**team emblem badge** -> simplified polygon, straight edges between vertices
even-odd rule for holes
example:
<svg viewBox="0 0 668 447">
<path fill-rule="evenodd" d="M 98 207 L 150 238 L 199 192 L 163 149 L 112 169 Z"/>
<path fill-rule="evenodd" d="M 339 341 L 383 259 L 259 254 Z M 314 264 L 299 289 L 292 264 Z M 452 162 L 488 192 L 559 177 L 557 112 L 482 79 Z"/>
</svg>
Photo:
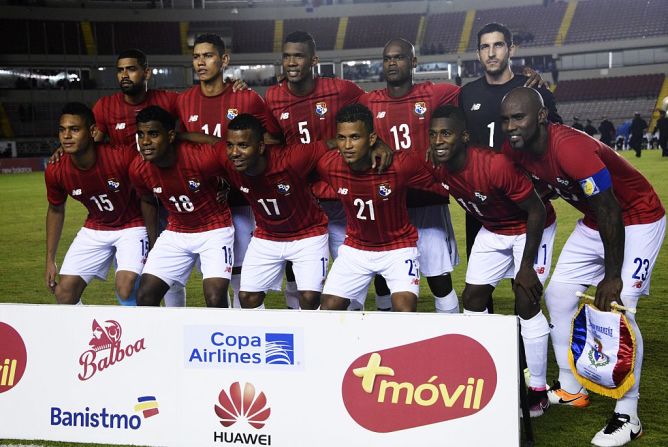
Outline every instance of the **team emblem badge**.
<svg viewBox="0 0 668 447">
<path fill-rule="evenodd" d="M 188 182 L 188 187 L 194 192 L 198 192 L 200 187 L 201 183 L 198 179 L 189 179 Z"/>
<path fill-rule="evenodd" d="M 115 178 L 111 178 L 107 180 L 107 184 L 109 188 L 110 191 L 114 192 L 118 192 L 120 189 L 120 181 Z"/>
<path fill-rule="evenodd" d="M 290 194 L 291 186 L 286 182 L 280 181 L 277 185 L 277 192 L 283 195 L 288 195 Z"/>
<path fill-rule="evenodd" d="M 425 102 L 421 101 L 420 102 L 416 102 L 414 105 L 414 110 L 415 114 L 421 117 L 425 115 L 427 111 L 427 107 Z"/>
<path fill-rule="evenodd" d="M 230 120 L 234 119 L 239 113 L 237 108 L 229 108 L 227 112 L 227 118 Z"/>
<path fill-rule="evenodd" d="M 323 116 L 327 113 L 328 110 L 327 107 L 326 103 L 323 101 L 324 102 L 320 102 L 316 103 L 316 107 L 315 110 L 318 115 L 322 117 Z"/>
<path fill-rule="evenodd" d="M 386 198 L 391 194 L 392 190 L 389 184 L 387 183 L 383 183 L 378 186 L 378 193 L 380 197 L 385 198 Z"/>
</svg>

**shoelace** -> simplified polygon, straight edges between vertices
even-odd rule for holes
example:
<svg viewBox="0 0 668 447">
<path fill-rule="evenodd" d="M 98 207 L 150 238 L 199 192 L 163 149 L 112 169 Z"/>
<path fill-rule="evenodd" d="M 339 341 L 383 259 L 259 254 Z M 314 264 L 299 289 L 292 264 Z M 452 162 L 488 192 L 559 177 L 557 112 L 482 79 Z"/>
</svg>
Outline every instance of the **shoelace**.
<svg viewBox="0 0 668 447">
<path fill-rule="evenodd" d="M 608 420 L 607 425 L 603 433 L 609 434 L 613 433 L 620 429 L 624 424 L 630 421 L 630 417 L 629 416 L 617 413 L 614 413 L 612 417 Z"/>
</svg>

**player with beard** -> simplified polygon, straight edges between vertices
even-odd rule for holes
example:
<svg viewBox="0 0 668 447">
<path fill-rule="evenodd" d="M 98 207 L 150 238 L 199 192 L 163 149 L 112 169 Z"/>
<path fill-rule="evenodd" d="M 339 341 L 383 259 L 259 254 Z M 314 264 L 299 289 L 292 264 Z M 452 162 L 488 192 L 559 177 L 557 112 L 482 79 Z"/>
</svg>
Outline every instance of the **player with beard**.
<svg viewBox="0 0 668 447">
<path fill-rule="evenodd" d="M 417 65 L 413 44 L 403 39 L 393 39 L 386 44 L 383 50 L 383 68 L 387 84 L 387 88 L 367 93 L 360 98 L 360 103 L 365 105 L 371 110 L 377 135 L 397 151 L 410 150 L 423 160 L 429 147 L 428 129 L 431 115 L 437 107 L 448 104 L 456 105 L 460 89 L 453 84 L 413 83 L 413 71 Z M 420 270 L 426 279 L 434 296 L 436 312 L 459 313 L 459 306 L 457 296 L 453 288 L 450 273 L 459 261 L 457 247 L 446 198 L 421 191 L 409 191 L 407 204 L 411 223 L 417 228 L 419 238 L 417 243 L 419 255 Z M 390 305 L 390 291 L 380 276 L 375 283 L 378 309 L 388 309 Z"/>
<path fill-rule="evenodd" d="M 268 109 L 281 129 L 287 145 L 307 144 L 334 138 L 336 131 L 335 115 L 345 105 L 356 103 L 364 91 L 351 81 L 316 76 L 314 70 L 319 62 L 313 37 L 304 31 L 295 31 L 286 37 L 283 46 L 282 66 L 285 80 L 267 90 L 265 98 Z M 316 181 L 311 188 L 328 218 L 329 247 L 331 259 L 336 259 L 338 249 L 345 237 L 345 214 L 333 191 L 322 181 Z M 295 308 L 299 305 L 299 295 L 289 263 L 286 272 L 286 297 L 288 307 Z"/>
</svg>

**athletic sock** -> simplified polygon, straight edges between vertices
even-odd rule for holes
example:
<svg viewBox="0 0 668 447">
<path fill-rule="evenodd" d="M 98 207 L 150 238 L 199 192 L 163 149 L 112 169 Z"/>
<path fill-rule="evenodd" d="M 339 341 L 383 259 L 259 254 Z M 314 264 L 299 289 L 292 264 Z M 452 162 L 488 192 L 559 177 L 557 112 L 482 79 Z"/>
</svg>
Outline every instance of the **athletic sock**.
<svg viewBox="0 0 668 447">
<path fill-rule="evenodd" d="M 488 310 L 486 309 L 482 311 L 478 312 L 479 311 L 473 311 L 465 309 L 463 310 L 463 314 L 468 315 L 486 315 L 488 314 Z"/>
<path fill-rule="evenodd" d="M 286 281 L 285 290 L 285 297 L 288 308 L 293 309 L 300 309 L 300 294 L 298 290 L 297 285 L 295 281 Z"/>
<path fill-rule="evenodd" d="M 265 310 L 266 308 L 264 302 L 263 303 L 256 307 L 250 310 Z"/>
<path fill-rule="evenodd" d="M 235 308 L 241 308 L 241 305 L 239 297 L 240 284 L 240 280 L 241 274 L 232 274 L 230 281 L 230 287 L 232 291 L 233 299 L 232 297 L 232 302 L 230 307 Z M 229 298 L 229 291 L 228 296 Z"/>
<path fill-rule="evenodd" d="M 634 376 L 635 380 L 634 384 L 617 402 L 615 408 L 615 413 L 626 414 L 630 416 L 633 423 L 637 422 L 638 418 L 637 410 L 638 406 L 640 380 L 642 365 L 644 354 L 644 344 L 642 335 L 637 324 L 635 314 L 626 311 L 626 317 L 630 325 L 633 329 L 636 343 L 636 352 L 634 368 Z M 625 296 L 621 296 L 622 301 L 626 307 L 637 307 L 638 297 Z"/>
<path fill-rule="evenodd" d="M 186 303 L 186 292 L 185 287 L 175 282 L 169 289 L 166 293 L 164 297 L 164 302 L 166 307 L 185 307 Z"/>
<path fill-rule="evenodd" d="M 546 378 L 547 366 L 547 352 L 548 338 L 550 331 L 549 324 L 541 310 L 538 314 L 527 320 L 520 318 L 521 335 L 524 343 L 524 348 L 527 365 L 531 376 L 529 386 L 536 389 L 545 388 L 547 380 Z"/>
<path fill-rule="evenodd" d="M 435 309 L 437 313 L 448 313 L 455 314 L 459 313 L 459 304 L 457 294 L 453 288 L 450 293 L 443 297 L 434 296 L 435 304 Z"/>
<path fill-rule="evenodd" d="M 391 296 L 390 294 L 386 295 L 376 295 L 376 305 L 378 310 L 385 311 L 389 311 L 392 309 Z"/>
</svg>

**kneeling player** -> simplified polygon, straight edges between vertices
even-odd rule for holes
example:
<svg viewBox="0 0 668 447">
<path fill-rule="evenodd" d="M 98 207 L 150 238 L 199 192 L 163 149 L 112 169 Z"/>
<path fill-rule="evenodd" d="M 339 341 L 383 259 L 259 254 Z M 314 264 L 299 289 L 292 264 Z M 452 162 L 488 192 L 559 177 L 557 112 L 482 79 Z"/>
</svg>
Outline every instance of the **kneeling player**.
<svg viewBox="0 0 668 447">
<path fill-rule="evenodd" d="M 141 272 L 150 245 L 140 210 L 139 200 L 132 187 L 128 173 L 130 163 L 136 158 L 136 151 L 131 147 L 95 144 L 93 137 L 95 122 L 92 111 L 82 103 L 69 103 L 63 109 L 59 124 L 59 139 L 65 155 L 57 162 L 48 165 L 45 174 L 48 205 L 46 225 L 47 239 L 46 286 L 55 294 L 58 304 L 79 304 L 82 293 L 92 278 L 105 279 L 112 260 L 116 259 L 116 289 L 123 305 L 134 305 L 134 301 L 130 300 L 136 278 Z M 81 202 L 88 210 L 86 221 L 69 248 L 60 271 L 60 282 L 56 284 L 57 267 L 54 261 L 64 222 L 65 204 L 68 195 Z M 152 214 L 145 214 L 147 222 L 158 219 L 154 209 Z M 150 208 L 142 207 L 142 211 L 151 212 Z"/>
<path fill-rule="evenodd" d="M 175 283 L 185 285 L 195 262 L 199 259 L 203 278 L 204 297 L 208 307 L 228 307 L 227 290 L 232 271 L 234 231 L 228 206 L 216 201 L 218 181 L 215 176 L 217 153 L 212 147 L 184 142 L 175 142 L 175 121 L 168 112 L 158 106 L 151 106 L 141 111 L 137 116 L 137 135 L 142 159 L 138 158 L 132 163 L 130 171 L 132 181 L 143 200 L 152 201 L 154 193 L 169 212 L 167 229 L 163 231 L 149 254 L 140 283 L 137 299 L 139 305 L 158 306 L 169 288 Z"/>
<path fill-rule="evenodd" d="M 416 247 L 417 231 L 409 222 L 406 205 L 406 192 L 409 187 L 434 191 L 438 191 L 435 180 L 419 158 L 408 152 L 398 152 L 388 170 L 380 175 L 371 169 L 372 161 L 370 149 L 376 140 L 371 112 L 359 103 L 342 108 L 336 115 L 338 152 L 326 153 L 318 163 L 318 173 L 336 192 L 343 205 L 347 219 L 345 240 L 327 278 L 323 292 L 322 309 L 345 310 L 353 299 L 359 300 L 363 306 L 364 292 L 375 275 L 380 273 L 386 280 L 391 291 L 392 309 L 398 311 L 416 311 L 419 288 L 419 272 Z"/>
<path fill-rule="evenodd" d="M 540 416 L 549 405 L 546 387 L 547 348 L 549 325 L 540 307 L 540 298 L 549 270 L 556 227 L 554 210 L 548 202 L 547 211 L 528 177 L 519 171 L 507 157 L 484 148 L 467 146 L 468 138 L 464 113 L 459 107 L 444 106 L 437 109 L 432 116 L 429 133 L 432 158 L 439 167 L 436 176 L 448 186 L 450 193 L 467 213 L 479 220 L 483 226 L 476 236 L 468 265 L 465 288 L 462 296 L 465 314 L 487 314 L 487 299 L 502 278 L 514 278 L 515 308 L 519 316 L 527 363 L 531 374 L 529 393 L 530 416 Z"/>
</svg>

